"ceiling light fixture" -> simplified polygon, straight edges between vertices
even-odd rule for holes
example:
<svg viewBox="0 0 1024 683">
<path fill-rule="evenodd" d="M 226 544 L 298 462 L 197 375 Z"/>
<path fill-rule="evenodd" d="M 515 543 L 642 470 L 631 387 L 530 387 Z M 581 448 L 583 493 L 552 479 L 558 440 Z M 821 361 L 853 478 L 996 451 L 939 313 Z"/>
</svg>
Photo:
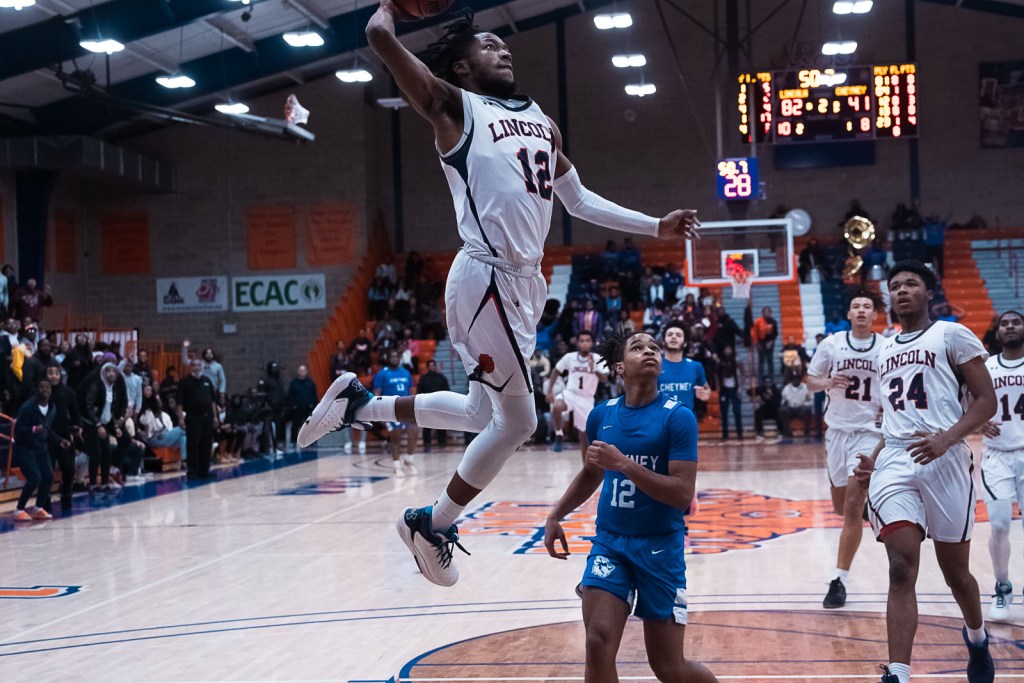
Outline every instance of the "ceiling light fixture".
<svg viewBox="0 0 1024 683">
<path fill-rule="evenodd" d="M 643 54 L 625 54 L 621 55 L 616 55 L 612 57 L 613 66 L 619 68 L 631 68 L 642 67 L 646 65 L 647 61 Z"/>
<path fill-rule="evenodd" d="M 176 74 L 176 75 L 156 77 L 156 82 L 162 86 L 169 89 L 191 88 L 195 86 L 196 82 L 191 78 L 182 74 Z"/>
<path fill-rule="evenodd" d="M 848 55 L 854 53 L 857 48 L 857 41 L 828 41 L 822 47 L 822 54 L 830 56 L 839 55 Z"/>
<path fill-rule="evenodd" d="M 656 91 L 655 85 L 651 83 L 642 83 L 638 84 L 630 84 L 625 86 L 625 91 L 628 95 L 642 97 L 654 94 Z"/>
<path fill-rule="evenodd" d="M 599 14 L 594 16 L 594 23 L 597 29 L 601 30 L 618 29 L 622 29 L 630 27 L 633 23 L 630 13 L 614 13 L 612 14 Z"/>
<path fill-rule="evenodd" d="M 372 74 L 365 69 L 361 68 L 354 68 L 350 69 L 344 69 L 336 72 L 336 77 L 343 82 L 348 83 L 359 83 L 372 81 L 373 77 Z"/>
<path fill-rule="evenodd" d="M 19 11 L 24 8 L 33 6 L 36 4 L 36 0 L 0 0 L 0 9 L 12 9 Z"/>
<path fill-rule="evenodd" d="M 95 40 L 84 40 L 80 41 L 80 46 L 90 52 L 110 55 L 124 50 L 125 46 L 117 40 L 109 39 L 99 39 Z"/>
<path fill-rule="evenodd" d="M 325 43 L 323 38 L 319 33 L 312 31 L 304 32 L 291 32 L 283 34 L 283 38 L 286 43 L 292 47 L 298 48 L 307 47 L 322 47 Z"/>
<path fill-rule="evenodd" d="M 838 15 L 857 14 L 864 14 L 869 12 L 873 6 L 872 0 L 836 0 L 833 6 L 833 12 Z"/>
<path fill-rule="evenodd" d="M 231 102 L 218 104 L 214 108 L 219 112 L 228 115 L 235 115 L 244 114 L 249 112 L 249 107 L 243 103 Z"/>
</svg>

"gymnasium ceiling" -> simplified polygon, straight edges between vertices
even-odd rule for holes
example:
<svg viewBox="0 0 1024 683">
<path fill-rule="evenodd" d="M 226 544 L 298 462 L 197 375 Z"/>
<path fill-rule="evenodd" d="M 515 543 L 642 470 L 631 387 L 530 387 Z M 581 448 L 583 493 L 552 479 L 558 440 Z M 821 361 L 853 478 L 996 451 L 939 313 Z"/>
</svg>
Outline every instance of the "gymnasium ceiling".
<svg viewBox="0 0 1024 683">
<path fill-rule="evenodd" d="M 65 134 L 112 135 L 140 114 L 72 91 L 65 85 L 75 73 L 95 76 L 95 86 L 120 99 L 207 115 L 216 103 L 245 98 L 299 84 L 352 65 L 357 60 L 369 65 L 363 30 L 377 0 L 196 0 L 36 0 L 35 5 L 20 10 L 0 9 L 0 137 Z M 506 34 L 550 23 L 556 19 L 611 4 L 611 0 L 470 0 L 459 3 L 477 8 L 477 24 Z M 921 0 L 928 2 L 1024 18 L 1024 0 Z M 438 36 L 441 19 L 399 25 L 410 47 L 417 49 Z M 116 38 L 126 49 L 111 56 L 86 52 L 78 42 L 93 37 Z M 281 39 L 284 32 L 316 30 L 326 42 L 322 47 L 292 48 Z M 185 73 L 197 81 L 193 88 L 170 90 L 155 83 L 156 76 Z"/>
</svg>

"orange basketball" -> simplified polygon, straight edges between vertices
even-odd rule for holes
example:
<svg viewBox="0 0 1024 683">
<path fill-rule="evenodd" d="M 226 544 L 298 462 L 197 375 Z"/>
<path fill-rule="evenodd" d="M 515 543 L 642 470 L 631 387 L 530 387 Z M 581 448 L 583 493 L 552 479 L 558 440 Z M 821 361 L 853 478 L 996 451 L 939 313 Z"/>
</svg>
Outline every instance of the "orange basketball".
<svg viewBox="0 0 1024 683">
<path fill-rule="evenodd" d="M 436 16 L 441 14 L 448 10 L 452 5 L 455 0 L 392 0 L 393 4 L 402 12 L 411 17 L 419 19 Z"/>
</svg>

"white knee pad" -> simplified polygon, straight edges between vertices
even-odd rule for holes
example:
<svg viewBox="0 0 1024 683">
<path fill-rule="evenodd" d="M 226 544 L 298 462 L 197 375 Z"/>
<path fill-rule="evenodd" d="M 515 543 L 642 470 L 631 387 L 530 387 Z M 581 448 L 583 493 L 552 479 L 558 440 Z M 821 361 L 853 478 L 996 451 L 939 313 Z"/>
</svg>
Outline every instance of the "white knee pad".
<svg viewBox="0 0 1024 683">
<path fill-rule="evenodd" d="M 484 392 L 478 382 L 470 382 L 468 394 L 445 391 L 417 395 L 414 404 L 416 424 L 425 428 L 464 431 L 478 433 L 484 430 L 491 421 L 492 413 L 489 395 Z"/>
<path fill-rule="evenodd" d="M 537 420 L 533 396 L 505 396 L 488 389 L 492 408 L 492 418 L 490 423 L 468 447 L 458 469 L 459 476 L 467 483 L 475 488 L 483 489 L 497 476 L 506 461 L 536 430 Z"/>
</svg>

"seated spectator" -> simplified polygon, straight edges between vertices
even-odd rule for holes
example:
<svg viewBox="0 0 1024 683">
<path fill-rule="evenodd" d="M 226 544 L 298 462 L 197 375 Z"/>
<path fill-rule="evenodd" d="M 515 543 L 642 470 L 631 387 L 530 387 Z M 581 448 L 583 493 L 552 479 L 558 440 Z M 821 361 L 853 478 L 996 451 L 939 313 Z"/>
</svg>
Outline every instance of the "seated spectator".
<svg viewBox="0 0 1024 683">
<path fill-rule="evenodd" d="M 620 310 L 614 333 L 622 335 L 627 334 L 633 334 L 636 330 L 636 326 L 628 310 Z"/>
<path fill-rule="evenodd" d="M 404 324 L 410 320 L 412 293 L 406 286 L 405 282 L 401 282 L 393 292 L 391 298 L 393 305 L 394 317 Z"/>
<path fill-rule="evenodd" d="M 394 264 L 394 260 L 393 256 L 389 254 L 382 263 L 378 265 L 375 271 L 375 278 L 380 279 L 384 285 L 390 287 L 395 286 L 398 282 L 397 270 Z"/>
<path fill-rule="evenodd" d="M 665 300 L 668 305 L 675 305 L 679 299 L 679 288 L 685 283 L 682 275 L 675 264 L 670 262 L 667 265 L 664 273 L 662 277 L 662 282 L 665 294 Z"/>
<path fill-rule="evenodd" d="M 765 376 L 759 386 L 754 391 L 754 403 L 755 441 L 764 441 L 764 424 L 766 420 L 773 420 L 776 424 L 780 440 L 782 433 L 782 425 L 779 418 L 779 410 L 781 402 L 781 398 L 774 380 L 771 376 Z"/>
<path fill-rule="evenodd" d="M 627 272 L 635 277 L 639 277 L 643 270 L 641 254 L 634 245 L 631 237 L 626 237 L 623 241 L 623 247 L 619 253 L 620 272 Z"/>
<path fill-rule="evenodd" d="M 699 308 L 693 293 L 687 293 L 684 297 L 681 307 L 682 322 L 689 328 L 698 321 Z"/>
<path fill-rule="evenodd" d="M 408 282 L 414 283 L 420 280 L 424 266 L 424 262 L 418 251 L 413 250 L 409 252 L 406 260 L 404 276 Z"/>
<path fill-rule="evenodd" d="M 803 345 L 800 344 L 793 335 L 788 335 L 782 351 L 783 380 L 785 384 L 789 383 L 793 377 L 803 377 L 810 359 Z"/>
<path fill-rule="evenodd" d="M 779 409 L 779 418 L 782 429 L 782 433 L 785 438 L 792 438 L 792 421 L 796 419 L 802 420 L 804 424 L 804 436 L 809 437 L 812 424 L 811 415 L 811 408 L 813 401 L 813 396 L 802 380 L 802 375 L 792 377 L 791 381 L 783 387 L 781 398 L 781 405 Z"/>
<path fill-rule="evenodd" d="M 613 321 L 617 320 L 620 311 L 623 307 L 623 300 L 618 285 L 613 284 L 608 287 L 607 294 L 603 302 L 603 311 L 606 321 Z"/>
<path fill-rule="evenodd" d="M 170 447 L 175 447 L 179 449 L 182 461 L 186 458 L 185 439 L 185 432 L 181 427 L 175 426 L 172 417 L 164 409 L 164 405 L 159 394 L 154 392 L 152 386 L 148 385 L 143 387 L 142 394 L 142 408 L 138 418 L 137 433 L 149 448 Z"/>
<path fill-rule="evenodd" d="M 363 328 L 357 337 L 351 344 L 348 349 L 350 359 L 357 375 L 365 375 L 369 373 L 372 362 L 371 351 L 372 353 L 372 338 L 370 328 Z"/>
<path fill-rule="evenodd" d="M 232 421 L 236 417 L 231 408 L 231 401 L 235 401 L 236 407 L 241 405 L 241 396 L 235 394 L 230 401 L 227 396 L 218 397 L 217 410 L 217 422 L 214 437 L 218 447 L 218 455 L 217 460 L 222 463 L 233 464 L 241 461 L 246 432 L 242 426 Z"/>
<path fill-rule="evenodd" d="M 664 301 L 659 299 L 653 301 L 644 311 L 642 322 L 644 328 L 650 327 L 657 330 L 659 334 L 663 327 L 665 319 Z"/>
<path fill-rule="evenodd" d="M 645 290 L 645 301 L 649 303 L 658 300 L 665 302 L 669 301 L 666 295 L 667 290 L 663 283 L 662 276 L 655 274 L 651 274 L 648 279 L 648 283 Z"/>
<path fill-rule="evenodd" d="M 583 310 L 579 311 L 574 317 L 573 326 L 573 337 L 577 336 L 582 331 L 600 331 L 604 329 L 604 325 L 603 316 L 595 308 L 594 300 L 586 299 L 583 304 Z"/>
<path fill-rule="evenodd" d="M 831 277 L 831 270 L 825 255 L 817 239 L 812 238 L 800 253 L 798 259 L 798 274 L 801 282 L 806 283 L 811 282 L 811 272 L 818 270 L 822 279 L 826 279 Z"/>
<path fill-rule="evenodd" d="M 603 276 L 606 281 L 616 278 L 620 270 L 620 261 L 618 251 L 615 240 L 608 240 L 604 250 L 601 255 L 602 268 Z"/>
<path fill-rule="evenodd" d="M 387 309 L 387 305 L 391 295 L 390 289 L 382 278 L 376 277 L 372 282 L 368 291 L 368 314 L 371 319 L 379 319 L 383 316 Z"/>
<path fill-rule="evenodd" d="M 414 335 L 414 330 L 408 326 L 403 329 L 402 343 L 404 346 L 401 364 L 407 367 L 411 374 L 418 375 L 420 371 L 419 367 L 420 359 L 420 348 L 419 341 Z"/>
<path fill-rule="evenodd" d="M 427 371 L 420 376 L 416 391 L 418 395 L 450 390 L 450 386 L 446 376 L 437 371 L 437 363 L 430 359 L 427 363 Z M 430 452 L 432 439 L 436 437 L 438 447 L 443 448 L 447 446 L 447 430 L 439 429 L 423 428 L 422 433 L 424 452 Z M 533 357 L 545 358 L 539 351 L 535 351 Z M 534 383 L 535 388 L 540 385 L 538 383 Z"/>
<path fill-rule="evenodd" d="M 164 379 L 160 382 L 158 392 L 163 406 L 169 406 L 169 398 L 176 396 L 178 385 L 178 372 L 176 367 L 171 366 L 166 369 Z M 70 383 L 70 372 L 69 374 L 69 385 Z"/>
<path fill-rule="evenodd" d="M 336 349 L 334 354 L 331 359 L 330 372 L 331 382 L 345 372 L 351 371 L 352 366 L 344 340 L 338 340 L 336 344 Z"/>
<path fill-rule="evenodd" d="M 888 253 L 883 244 L 881 238 L 876 237 L 872 242 L 864 257 L 864 266 L 862 271 L 865 275 L 865 278 L 874 279 L 883 279 L 888 270 Z"/>
<path fill-rule="evenodd" d="M 62 365 L 64 361 L 68 356 L 72 348 L 69 340 L 65 339 L 58 343 L 57 351 L 54 355 L 54 360 L 58 365 Z"/>
<path fill-rule="evenodd" d="M 14 317 L 21 319 L 28 317 L 35 321 L 42 321 L 43 307 L 49 307 L 53 305 L 50 285 L 46 285 L 42 291 L 37 288 L 37 281 L 33 278 L 29 278 L 22 287 L 15 290 L 11 300 L 11 306 Z"/>
<path fill-rule="evenodd" d="M 939 320 L 950 322 L 958 322 L 966 316 L 967 312 L 960 307 L 947 301 L 947 302 L 937 304 L 932 307 L 932 319 Z"/>
<path fill-rule="evenodd" d="M 839 310 L 834 308 L 829 315 L 829 319 L 825 324 L 825 332 L 826 336 L 847 331 L 851 329 L 850 323 L 847 319 L 843 319 Z"/>
<path fill-rule="evenodd" d="M 374 350 L 382 360 L 387 357 L 388 352 L 396 347 L 402 328 L 401 324 L 395 319 L 389 315 L 386 315 L 378 321 L 374 329 Z"/>
</svg>

